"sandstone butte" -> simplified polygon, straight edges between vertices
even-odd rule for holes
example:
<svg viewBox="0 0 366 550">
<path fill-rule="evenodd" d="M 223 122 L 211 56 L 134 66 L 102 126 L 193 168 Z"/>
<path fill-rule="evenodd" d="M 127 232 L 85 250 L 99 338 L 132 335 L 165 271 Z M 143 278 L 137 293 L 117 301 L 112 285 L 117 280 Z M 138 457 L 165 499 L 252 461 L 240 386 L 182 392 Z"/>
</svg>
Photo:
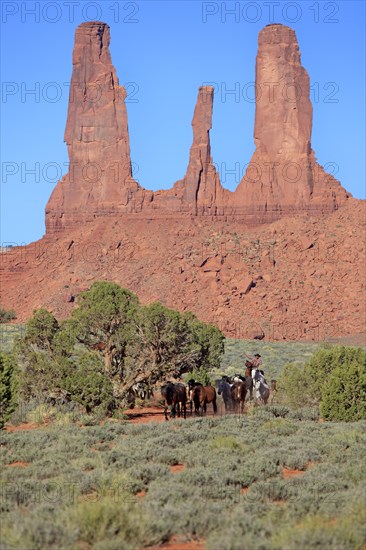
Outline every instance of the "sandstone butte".
<svg viewBox="0 0 366 550">
<path fill-rule="evenodd" d="M 28 319 L 35 308 L 46 307 L 59 318 L 68 317 L 78 300 L 67 301 L 97 280 L 112 280 L 135 292 L 144 304 L 157 300 L 170 307 L 193 311 L 200 319 L 218 325 L 228 337 L 245 338 L 264 337 L 268 340 L 320 340 L 365 333 L 364 277 L 365 257 L 365 202 L 353 198 L 338 181 L 318 164 L 311 146 L 312 116 L 309 76 L 302 66 L 295 31 L 280 24 L 268 25 L 259 32 L 256 74 L 257 95 L 254 135 L 256 149 L 242 180 L 234 192 L 223 188 L 211 156 L 210 140 L 214 95 L 213 87 L 200 87 L 192 121 L 193 139 L 186 174 L 168 190 L 153 191 L 143 188 L 132 176 L 125 89 L 119 85 L 109 51 L 110 31 L 108 24 L 96 21 L 81 24 L 76 30 L 72 62 L 73 66 L 65 137 L 71 169 L 55 187 L 46 207 L 46 235 L 40 240 L 23 247 L 15 247 L 1 254 L 1 305 L 16 310 L 19 322 Z"/>
</svg>

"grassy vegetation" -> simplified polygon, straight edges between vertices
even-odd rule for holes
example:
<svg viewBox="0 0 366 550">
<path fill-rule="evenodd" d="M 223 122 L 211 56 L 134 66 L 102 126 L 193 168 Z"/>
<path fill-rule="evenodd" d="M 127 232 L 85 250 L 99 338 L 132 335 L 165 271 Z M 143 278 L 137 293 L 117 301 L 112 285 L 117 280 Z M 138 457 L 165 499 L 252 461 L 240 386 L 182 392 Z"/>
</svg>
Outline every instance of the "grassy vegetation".
<svg viewBox="0 0 366 550">
<path fill-rule="evenodd" d="M 305 400 L 302 404 L 303 386 L 291 385 L 293 394 L 287 393 L 287 400 L 272 406 L 250 407 L 244 417 L 235 415 L 177 420 L 160 424 L 134 424 L 127 422 L 121 410 L 115 412 L 115 419 L 106 419 L 95 410 L 89 416 L 83 409 L 84 399 L 57 405 L 34 398 L 20 402 L 11 419 L 13 424 L 26 421 L 42 425 L 40 429 L 30 431 L 2 432 L 0 449 L 1 487 L 0 512 L 2 516 L 0 549 L 5 550 L 72 550 L 132 550 L 167 541 L 173 535 L 206 539 L 207 550 L 294 550 L 364 550 L 366 537 L 365 463 L 366 421 L 319 423 L 319 407 Z M 244 354 L 261 353 L 266 379 L 278 378 L 286 365 L 304 365 L 322 345 L 314 343 L 273 343 L 253 341 L 226 340 L 222 367 L 208 372 L 213 382 L 225 373 L 231 375 L 244 369 Z M 16 325 L 3 325 L 2 349 L 10 351 L 12 342 L 19 329 Z M 338 375 L 330 389 L 330 396 L 338 392 Z M 185 469 L 174 473 L 170 466 L 184 463 Z M 287 478 L 285 469 L 296 470 L 295 475 Z M 349 391 L 354 392 L 354 382 Z"/>
<path fill-rule="evenodd" d="M 225 417 L 189 419 L 159 424 L 138 425 L 109 420 L 102 426 L 53 425 L 37 430 L 2 434 L 1 458 L 2 466 L 1 533 L 3 549 L 131 549 L 164 542 L 174 534 L 206 539 L 208 550 L 271 549 L 362 549 L 365 541 L 365 463 L 366 423 L 320 423 L 307 420 L 283 407 L 263 407 L 255 410 L 251 416 L 241 417 L 230 415 Z M 302 474 L 285 479 L 283 468 L 300 470 Z M 186 467 L 174 474 L 169 466 L 182 463 Z M 26 463 L 23 467 L 5 466 L 18 461 Z M 144 489 L 146 496 L 142 498 L 136 495 Z"/>
<path fill-rule="evenodd" d="M 0 351 L 7 352 L 5 353 L 10 353 L 13 347 L 13 344 L 16 336 L 20 336 L 24 335 L 25 331 L 25 324 L 4 324 L 0 324 Z"/>
</svg>

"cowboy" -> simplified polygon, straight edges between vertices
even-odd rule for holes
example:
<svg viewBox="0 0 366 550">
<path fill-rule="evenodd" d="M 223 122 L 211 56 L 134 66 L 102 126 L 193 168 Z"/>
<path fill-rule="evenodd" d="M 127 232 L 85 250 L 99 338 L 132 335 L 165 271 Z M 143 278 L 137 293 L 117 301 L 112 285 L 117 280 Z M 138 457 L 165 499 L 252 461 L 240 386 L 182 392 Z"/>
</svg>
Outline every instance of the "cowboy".
<svg viewBox="0 0 366 550">
<path fill-rule="evenodd" d="M 252 373 L 252 377 L 254 377 L 255 371 L 255 370 L 259 370 L 259 368 L 262 363 L 261 355 L 257 353 L 253 356 L 250 356 L 246 354 L 245 355 L 248 359 L 248 361 L 246 361 L 246 365 L 250 368 Z M 264 375 L 263 371 L 260 370 L 261 374 Z"/>
</svg>

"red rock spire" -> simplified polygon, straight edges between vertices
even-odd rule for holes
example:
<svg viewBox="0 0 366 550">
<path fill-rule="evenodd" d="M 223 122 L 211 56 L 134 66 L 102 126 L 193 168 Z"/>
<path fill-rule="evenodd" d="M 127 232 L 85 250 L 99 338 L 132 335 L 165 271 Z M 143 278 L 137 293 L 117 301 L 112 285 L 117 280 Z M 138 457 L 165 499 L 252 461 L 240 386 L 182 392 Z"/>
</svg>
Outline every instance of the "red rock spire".
<svg viewBox="0 0 366 550">
<path fill-rule="evenodd" d="M 248 168 L 234 195 L 236 204 L 246 203 L 250 217 L 257 217 L 257 221 L 270 221 L 284 214 L 291 214 L 297 211 L 332 211 L 344 202 L 349 196 L 336 179 L 325 172 L 316 161 L 311 145 L 312 119 L 312 107 L 310 99 L 310 82 L 308 74 L 301 64 L 299 48 L 295 32 L 288 27 L 278 24 L 270 24 L 260 31 L 258 39 L 258 50 L 256 62 L 256 91 L 257 95 L 254 136 L 256 149 Z"/>
<path fill-rule="evenodd" d="M 70 165 L 69 172 L 56 187 L 46 207 L 46 221 L 47 231 L 53 231 L 92 219 L 96 216 L 116 211 L 134 202 L 134 196 L 140 193 L 140 186 L 132 179 L 127 114 L 125 103 L 126 91 L 119 83 L 109 52 L 110 34 L 109 26 L 105 23 L 95 21 L 81 24 L 76 30 L 72 62 L 73 66 L 65 138 L 68 150 Z"/>
</svg>

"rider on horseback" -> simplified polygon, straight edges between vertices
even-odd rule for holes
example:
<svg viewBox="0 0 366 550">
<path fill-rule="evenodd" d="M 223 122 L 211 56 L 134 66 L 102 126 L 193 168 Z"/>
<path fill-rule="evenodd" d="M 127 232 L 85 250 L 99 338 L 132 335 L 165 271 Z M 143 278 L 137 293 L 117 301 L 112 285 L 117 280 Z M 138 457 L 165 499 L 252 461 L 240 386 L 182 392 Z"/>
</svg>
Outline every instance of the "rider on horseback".
<svg viewBox="0 0 366 550">
<path fill-rule="evenodd" d="M 264 371 L 258 368 L 262 365 L 261 355 L 257 353 L 252 357 L 246 354 L 244 355 L 249 359 L 246 361 L 246 365 L 251 371 L 251 375 L 255 391 L 256 403 L 260 400 L 265 403 L 267 403 L 269 392 L 269 388 L 267 383 L 264 377 Z"/>
<path fill-rule="evenodd" d="M 261 371 L 260 372 L 264 377 L 264 373 L 263 370 L 259 370 L 260 369 L 259 368 L 262 364 L 262 362 L 261 355 L 257 353 L 253 356 L 248 356 L 250 355 L 245 354 L 245 357 L 247 357 L 246 366 L 251 369 L 252 377 L 254 377 L 255 370 L 257 370 Z"/>
</svg>

